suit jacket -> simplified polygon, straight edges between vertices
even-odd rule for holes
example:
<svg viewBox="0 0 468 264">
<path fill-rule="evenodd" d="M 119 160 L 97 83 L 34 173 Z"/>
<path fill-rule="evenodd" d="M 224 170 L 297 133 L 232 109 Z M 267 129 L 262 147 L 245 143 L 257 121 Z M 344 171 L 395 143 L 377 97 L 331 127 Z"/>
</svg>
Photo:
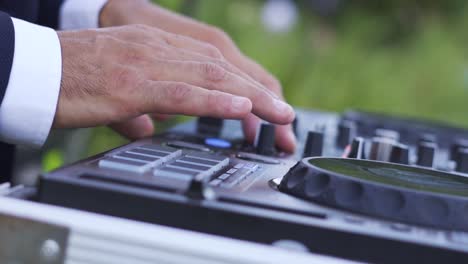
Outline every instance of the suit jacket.
<svg viewBox="0 0 468 264">
<path fill-rule="evenodd" d="M 12 20 L 10 16 L 57 29 L 59 11 L 63 0 L 0 0 L 0 108 L 4 97 L 9 80 L 13 61 L 15 38 L 15 33 Z M 14 146 L 0 142 L 0 182 L 10 181 L 13 164 L 14 150 Z"/>
</svg>

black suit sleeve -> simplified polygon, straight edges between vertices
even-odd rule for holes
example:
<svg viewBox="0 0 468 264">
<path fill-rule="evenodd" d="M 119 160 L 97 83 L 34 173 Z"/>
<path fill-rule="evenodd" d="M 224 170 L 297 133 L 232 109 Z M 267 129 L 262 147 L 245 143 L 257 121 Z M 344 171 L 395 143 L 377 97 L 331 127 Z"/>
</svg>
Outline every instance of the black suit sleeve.
<svg viewBox="0 0 468 264">
<path fill-rule="evenodd" d="M 12 66 L 13 60 L 15 41 L 15 35 L 14 30 L 13 23 L 9 15 L 5 14 L 7 13 L 0 12 L 0 67 L 0 107 L 3 100 L 9 80 Z"/>
<path fill-rule="evenodd" d="M 58 28 L 59 19 L 59 15 L 61 6 L 64 1 L 62 0 L 39 0 L 39 4 L 38 23 L 44 26 L 50 27 L 56 29 Z"/>
<path fill-rule="evenodd" d="M 6 13 L 0 12 L 0 82 L 0 107 L 3 100 L 10 77 L 13 60 L 15 41 L 15 34 L 12 20 Z M 5 144 L 0 141 L 0 183 L 10 180 L 10 177 L 13 165 L 14 150 L 14 146 Z"/>
</svg>

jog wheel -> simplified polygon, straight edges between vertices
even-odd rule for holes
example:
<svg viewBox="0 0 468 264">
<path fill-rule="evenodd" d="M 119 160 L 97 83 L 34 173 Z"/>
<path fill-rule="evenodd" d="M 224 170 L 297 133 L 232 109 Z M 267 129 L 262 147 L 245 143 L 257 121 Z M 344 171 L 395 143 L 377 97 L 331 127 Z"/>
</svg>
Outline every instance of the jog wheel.
<svg viewBox="0 0 468 264">
<path fill-rule="evenodd" d="M 302 159 L 285 175 L 279 187 L 280 191 L 320 204 L 372 216 L 408 223 L 447 229 L 454 229 L 468 231 L 468 178 L 463 176 L 434 170 L 391 163 L 366 160 L 316 157 Z"/>
</svg>

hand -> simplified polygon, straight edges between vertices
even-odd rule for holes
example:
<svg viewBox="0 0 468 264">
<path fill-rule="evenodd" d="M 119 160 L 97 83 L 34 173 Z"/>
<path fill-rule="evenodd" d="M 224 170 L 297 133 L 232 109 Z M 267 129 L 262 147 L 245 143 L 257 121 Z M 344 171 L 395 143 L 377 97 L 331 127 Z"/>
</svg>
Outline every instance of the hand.
<svg viewBox="0 0 468 264">
<path fill-rule="evenodd" d="M 242 72 L 222 58 L 214 49 L 199 41 L 170 33 L 152 27 L 140 25 L 134 25 L 104 29 L 78 31 L 58 32 L 62 48 L 63 68 L 61 90 L 54 125 L 57 128 L 81 127 L 112 124 L 120 124 L 127 120 L 127 127 L 114 126 L 133 139 L 153 134 L 153 126 L 150 118 L 144 114 L 150 113 L 210 116 L 222 118 L 243 119 L 251 112 L 271 122 L 283 124 L 291 122 L 294 116 L 292 108 L 280 100 L 271 92 L 249 78 Z"/>
<path fill-rule="evenodd" d="M 242 75 L 251 82 L 255 82 L 273 92 L 282 100 L 284 100 L 280 83 L 270 74 L 259 65 L 250 59 L 243 55 L 226 33 L 219 29 L 196 21 L 192 19 L 169 11 L 159 7 L 145 0 L 109 0 L 101 13 L 100 22 L 103 27 L 131 24 L 144 24 L 159 28 L 166 31 L 181 35 L 187 36 L 209 44 L 213 53 L 217 53 L 246 74 Z M 295 137 L 291 129 L 290 124 L 277 127 L 277 145 L 282 149 L 289 152 L 293 152 L 295 148 Z M 245 135 L 248 140 L 252 142 L 254 140 L 256 132 L 260 120 L 256 115 L 250 114 L 244 119 L 243 126 Z"/>
</svg>

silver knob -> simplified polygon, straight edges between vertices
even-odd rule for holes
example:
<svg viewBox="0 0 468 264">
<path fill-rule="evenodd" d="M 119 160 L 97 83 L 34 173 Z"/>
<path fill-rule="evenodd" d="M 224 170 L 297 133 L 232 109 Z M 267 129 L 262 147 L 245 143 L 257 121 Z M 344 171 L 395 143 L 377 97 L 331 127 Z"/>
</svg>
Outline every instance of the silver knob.
<svg viewBox="0 0 468 264">
<path fill-rule="evenodd" d="M 395 140 L 388 138 L 378 137 L 376 137 L 372 139 L 371 143 L 371 147 L 369 155 L 369 159 L 372 160 L 382 161 L 389 162 L 391 158 L 392 150 L 395 144 L 396 144 Z"/>
</svg>

